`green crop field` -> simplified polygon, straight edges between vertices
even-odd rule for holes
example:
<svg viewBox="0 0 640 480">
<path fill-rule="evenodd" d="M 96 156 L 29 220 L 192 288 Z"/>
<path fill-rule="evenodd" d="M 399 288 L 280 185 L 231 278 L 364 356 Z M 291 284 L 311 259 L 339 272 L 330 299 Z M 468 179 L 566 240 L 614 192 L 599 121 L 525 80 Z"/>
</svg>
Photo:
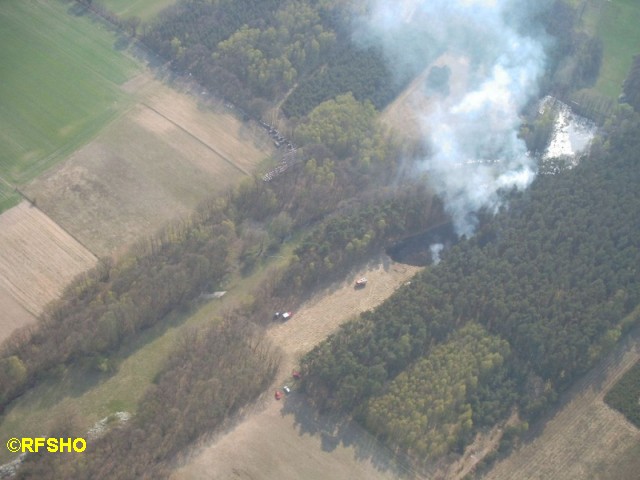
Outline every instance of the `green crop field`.
<svg viewBox="0 0 640 480">
<path fill-rule="evenodd" d="M 597 23 L 597 33 L 603 42 L 604 54 L 600 74 L 595 89 L 600 93 L 614 99 L 620 95 L 623 83 L 630 69 L 634 55 L 640 54 L 640 2 L 636 0 L 602 0 L 599 19 Z"/>
<path fill-rule="evenodd" d="M 33 178 L 57 162 L 97 133 L 105 124 L 127 105 L 128 96 L 118 86 L 142 69 L 132 58 L 114 48 L 116 35 L 99 22 L 86 15 L 78 16 L 69 13 L 73 3 L 56 0 L 47 1 L 27 0 L 3 0 L 0 4 L 0 62 L 2 66 L 0 80 L 0 177 L 13 184 L 20 185 Z"/>
<path fill-rule="evenodd" d="M 140 18 L 144 21 L 150 20 L 152 18 L 163 9 L 170 5 L 173 5 L 178 0 L 101 0 L 100 3 L 102 5 L 112 12 L 123 18 L 133 17 L 136 16 Z"/>
<path fill-rule="evenodd" d="M 0 181 L 0 212 L 8 209 L 16 205 L 20 202 L 21 198 L 19 194 L 13 190 L 10 186 Z"/>
</svg>

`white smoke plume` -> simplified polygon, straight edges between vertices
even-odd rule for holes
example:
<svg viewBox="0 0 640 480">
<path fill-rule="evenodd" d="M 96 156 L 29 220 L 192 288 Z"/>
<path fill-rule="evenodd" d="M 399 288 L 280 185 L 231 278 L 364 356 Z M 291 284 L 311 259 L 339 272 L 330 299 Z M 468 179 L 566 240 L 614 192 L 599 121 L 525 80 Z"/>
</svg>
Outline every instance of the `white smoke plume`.
<svg viewBox="0 0 640 480">
<path fill-rule="evenodd" d="M 426 171 L 433 186 L 443 199 L 458 234 L 472 235 L 477 223 L 475 212 L 484 207 L 495 212 L 502 203 L 502 192 L 514 188 L 526 188 L 535 176 L 535 160 L 528 156 L 524 142 L 518 138 L 521 109 L 538 94 L 537 83 L 545 65 L 545 36 L 534 20 L 545 2 L 533 2 L 526 0 L 371 0 L 367 14 L 358 21 L 353 38 L 364 44 L 381 46 L 392 69 L 400 76 L 413 76 L 425 69 L 444 53 L 449 58 L 466 64 L 461 88 L 454 69 L 450 80 L 459 84 L 446 96 L 436 95 L 430 102 L 430 108 L 417 116 L 429 154 L 419 166 Z"/>
<path fill-rule="evenodd" d="M 437 243 L 435 244 L 431 244 L 429 248 L 430 250 L 432 261 L 434 265 L 436 265 L 440 263 L 441 259 L 440 254 L 444 248 L 444 245 L 441 243 Z"/>
</svg>

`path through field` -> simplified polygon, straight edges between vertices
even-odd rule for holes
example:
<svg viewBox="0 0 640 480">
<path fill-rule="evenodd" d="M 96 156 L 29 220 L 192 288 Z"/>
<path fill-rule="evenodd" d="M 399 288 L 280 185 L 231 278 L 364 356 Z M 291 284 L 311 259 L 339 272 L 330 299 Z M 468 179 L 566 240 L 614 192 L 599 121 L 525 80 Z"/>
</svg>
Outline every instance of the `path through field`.
<svg viewBox="0 0 640 480">
<path fill-rule="evenodd" d="M 276 479 L 280 480 L 349 479 L 377 480 L 398 478 L 402 470 L 392 459 L 390 454 L 356 425 L 327 417 L 320 417 L 306 402 L 304 396 L 294 391 L 279 402 L 273 398 L 274 389 L 290 382 L 292 369 L 296 366 L 299 358 L 357 313 L 374 308 L 417 272 L 420 268 L 397 264 L 386 259 L 362 274 L 368 276 L 369 282 L 365 289 L 356 290 L 351 280 L 318 295 L 303 305 L 288 322 L 275 324 L 266 334 L 282 351 L 283 359 L 276 383 L 257 403 L 242 421 L 192 454 L 172 477 L 176 479 Z"/>
<path fill-rule="evenodd" d="M 567 396 L 566 402 L 558 412 L 543 425 L 542 432 L 530 443 L 526 444 L 503 461 L 498 463 L 484 478 L 490 480 L 535 479 L 591 479 L 614 479 L 619 480 L 639 478 L 640 466 L 640 431 L 627 421 L 622 414 L 609 408 L 603 401 L 604 394 L 611 388 L 624 372 L 640 359 L 640 329 L 636 329 L 621 345 L 598 366 L 577 383 Z"/>
</svg>

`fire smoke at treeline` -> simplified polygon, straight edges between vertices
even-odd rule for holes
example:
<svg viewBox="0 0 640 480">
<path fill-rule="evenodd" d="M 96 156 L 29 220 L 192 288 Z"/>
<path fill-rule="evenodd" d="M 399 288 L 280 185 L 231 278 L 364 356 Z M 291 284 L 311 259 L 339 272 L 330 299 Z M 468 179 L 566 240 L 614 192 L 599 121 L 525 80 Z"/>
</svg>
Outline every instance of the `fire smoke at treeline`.
<svg viewBox="0 0 640 480">
<path fill-rule="evenodd" d="M 523 107 L 538 94 L 537 84 L 545 66 L 545 46 L 549 40 L 535 19 L 548 2 L 529 2 L 521 0 L 372 0 L 367 15 L 360 18 L 355 27 L 354 37 L 365 45 L 376 45 L 382 48 L 392 69 L 405 78 L 425 69 L 445 51 L 452 58 L 463 59 L 468 66 L 464 87 L 445 96 L 435 95 L 429 112 L 419 112 L 421 132 L 430 153 L 420 164 L 420 168 L 428 171 L 431 183 L 444 200 L 458 234 L 472 234 L 476 225 L 475 212 L 484 207 L 495 211 L 501 203 L 501 191 L 513 188 L 527 188 L 535 175 L 535 160 L 528 156 L 524 142 L 518 138 L 519 114 Z"/>
</svg>

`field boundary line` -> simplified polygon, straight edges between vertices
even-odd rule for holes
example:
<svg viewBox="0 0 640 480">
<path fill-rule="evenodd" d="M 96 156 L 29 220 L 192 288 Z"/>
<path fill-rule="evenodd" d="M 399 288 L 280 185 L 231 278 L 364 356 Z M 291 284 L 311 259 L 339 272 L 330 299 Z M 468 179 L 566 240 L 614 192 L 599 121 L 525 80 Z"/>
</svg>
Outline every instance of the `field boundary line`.
<svg viewBox="0 0 640 480">
<path fill-rule="evenodd" d="M 100 261 L 100 257 L 91 249 L 72 233 L 49 215 L 40 208 L 38 207 L 36 202 L 31 199 L 23 192 L 17 187 L 15 187 L 16 192 L 25 200 L 29 202 L 31 208 L 35 208 L 50 220 L 63 231 L 86 250 L 94 257 L 96 261 Z"/>
<path fill-rule="evenodd" d="M 175 126 L 218 156 L 230 165 L 244 174 L 250 177 L 251 173 L 246 170 L 242 167 L 238 165 L 230 159 L 213 147 L 195 135 L 185 128 L 157 110 L 146 103 L 141 101 L 141 105 L 149 109 L 169 122 Z"/>
</svg>

